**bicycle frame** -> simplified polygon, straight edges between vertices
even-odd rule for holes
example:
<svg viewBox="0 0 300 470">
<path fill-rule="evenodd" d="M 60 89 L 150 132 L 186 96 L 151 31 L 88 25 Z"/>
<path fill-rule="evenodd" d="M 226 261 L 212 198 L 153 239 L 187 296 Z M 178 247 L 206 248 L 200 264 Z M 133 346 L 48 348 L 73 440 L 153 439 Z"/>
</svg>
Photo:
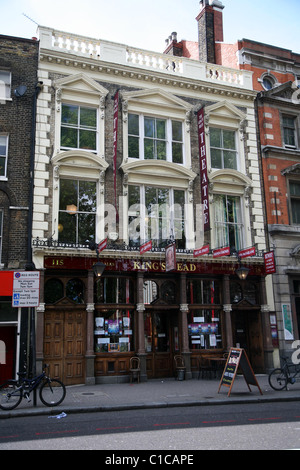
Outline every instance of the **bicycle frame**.
<svg viewBox="0 0 300 470">
<path fill-rule="evenodd" d="M 46 376 L 46 375 L 43 371 L 43 373 L 38 376 L 37 376 L 32 379 L 30 379 L 22 378 L 21 381 L 19 389 L 22 388 L 26 393 L 30 393 L 34 390 L 38 388 L 38 387 L 42 381 Z"/>
</svg>

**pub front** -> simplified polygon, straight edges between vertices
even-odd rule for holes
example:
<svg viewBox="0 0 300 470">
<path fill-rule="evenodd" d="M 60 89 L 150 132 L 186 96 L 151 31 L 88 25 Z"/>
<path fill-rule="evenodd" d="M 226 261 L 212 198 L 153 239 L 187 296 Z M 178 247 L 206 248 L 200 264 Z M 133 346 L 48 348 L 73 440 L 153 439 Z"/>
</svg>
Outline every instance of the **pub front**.
<svg viewBox="0 0 300 470">
<path fill-rule="evenodd" d="M 272 343 L 270 335 L 269 313 L 266 304 L 264 268 L 260 258 L 253 258 L 247 265 L 250 271 L 246 281 L 240 281 L 235 272 L 238 263 L 232 256 L 213 261 L 210 256 L 194 259 L 192 255 L 185 255 L 185 259 L 177 258 L 175 271 L 167 272 L 163 253 L 147 253 L 142 257 L 122 257 L 104 256 L 100 259 L 105 265 L 105 271 L 100 279 L 96 279 L 93 272 L 95 257 L 67 256 L 45 256 L 42 272 L 40 306 L 37 311 L 37 360 L 49 363 L 52 376 L 61 377 L 66 384 L 95 383 L 117 383 L 129 380 L 130 358 L 137 355 L 140 359 L 142 380 L 175 376 L 174 356 L 181 354 L 186 368 L 185 378 L 198 377 L 199 361 L 202 356 L 223 355 L 232 345 L 245 348 L 255 373 L 264 371 L 272 354 Z"/>
</svg>

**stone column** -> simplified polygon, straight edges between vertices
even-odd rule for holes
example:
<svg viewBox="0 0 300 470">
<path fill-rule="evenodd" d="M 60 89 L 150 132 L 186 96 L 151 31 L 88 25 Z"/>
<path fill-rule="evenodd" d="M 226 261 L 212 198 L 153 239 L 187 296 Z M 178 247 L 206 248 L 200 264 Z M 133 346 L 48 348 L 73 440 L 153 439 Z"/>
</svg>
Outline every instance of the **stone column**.
<svg viewBox="0 0 300 470">
<path fill-rule="evenodd" d="M 140 381 L 143 382 L 147 381 L 147 371 L 146 362 L 147 354 L 145 350 L 144 325 L 144 315 L 145 307 L 144 303 L 143 290 L 144 278 L 142 272 L 138 272 L 137 277 L 137 305 L 136 310 L 137 330 L 136 328 L 137 333 L 136 344 L 135 348 L 138 356 L 140 360 L 140 366 L 141 370 L 140 375 Z"/>
<path fill-rule="evenodd" d="M 264 364 L 266 373 L 274 367 L 273 362 L 273 352 L 274 348 L 273 348 L 271 332 L 270 320 L 269 307 L 266 302 L 267 302 L 267 298 L 265 282 L 265 278 L 261 276 L 260 281 L 260 293 L 261 309 L 262 331 L 263 337 L 264 359 Z"/>
<path fill-rule="evenodd" d="M 185 379 L 192 379 L 191 364 L 191 353 L 189 349 L 188 328 L 188 321 L 187 317 L 189 309 L 187 302 L 186 289 L 186 274 L 182 273 L 180 276 L 180 304 L 179 323 L 181 342 L 181 353 L 183 357 L 185 364 L 186 370 Z"/>
<path fill-rule="evenodd" d="M 230 351 L 229 350 L 233 345 L 232 325 L 231 316 L 232 306 L 230 302 L 230 288 L 229 275 L 224 275 L 223 278 L 223 299 L 224 303 L 223 306 L 223 310 L 225 314 L 225 326 L 226 346 L 226 350 Z"/>
<path fill-rule="evenodd" d="M 94 341 L 94 310 L 95 308 L 93 300 L 94 300 L 94 274 L 92 270 L 88 271 L 88 287 L 87 292 L 86 321 L 86 350 L 85 354 L 86 364 L 85 383 L 91 385 L 95 384 L 95 364 Z"/>
</svg>

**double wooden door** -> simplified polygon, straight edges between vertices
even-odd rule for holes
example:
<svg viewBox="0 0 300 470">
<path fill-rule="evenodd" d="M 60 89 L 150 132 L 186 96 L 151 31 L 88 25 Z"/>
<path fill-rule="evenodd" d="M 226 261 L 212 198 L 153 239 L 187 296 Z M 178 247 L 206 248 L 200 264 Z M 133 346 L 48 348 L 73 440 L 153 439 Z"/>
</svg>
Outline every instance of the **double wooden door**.
<svg viewBox="0 0 300 470">
<path fill-rule="evenodd" d="M 86 311 L 73 309 L 69 310 L 46 311 L 45 315 L 44 330 L 44 361 L 50 365 L 50 373 L 53 378 L 59 378 L 67 385 L 72 385 L 85 383 L 85 361 L 86 339 Z"/>
</svg>

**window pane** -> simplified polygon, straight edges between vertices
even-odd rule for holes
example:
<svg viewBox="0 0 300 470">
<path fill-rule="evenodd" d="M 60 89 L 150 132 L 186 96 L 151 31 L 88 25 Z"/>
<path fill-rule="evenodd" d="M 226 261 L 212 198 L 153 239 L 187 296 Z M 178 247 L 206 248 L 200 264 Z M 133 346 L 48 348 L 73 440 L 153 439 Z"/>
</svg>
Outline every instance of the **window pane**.
<svg viewBox="0 0 300 470">
<path fill-rule="evenodd" d="M 150 137 L 154 138 L 155 134 L 154 127 L 154 119 L 148 118 L 145 117 L 144 122 L 144 132 L 146 137 Z"/>
<path fill-rule="evenodd" d="M 73 180 L 61 179 L 60 182 L 60 198 L 59 209 L 65 211 L 67 210 L 67 206 L 72 205 L 76 206 L 77 208 L 78 198 L 78 182 Z"/>
<path fill-rule="evenodd" d="M 139 158 L 139 138 L 137 137 L 129 136 L 128 139 L 128 154 L 129 158 Z"/>
<path fill-rule="evenodd" d="M 2 157 L 0 157 L 0 176 L 5 176 L 6 170 L 5 172 L 6 168 L 6 158 Z"/>
<path fill-rule="evenodd" d="M 96 150 L 96 132 L 92 131 L 82 130 L 81 129 L 79 134 L 80 138 L 79 143 L 79 148 L 83 149 L 92 150 Z"/>
<path fill-rule="evenodd" d="M 173 141 L 172 146 L 172 159 L 173 163 L 183 164 L 183 153 L 182 144 L 180 143 L 174 143 Z"/>
<path fill-rule="evenodd" d="M 97 123 L 97 113 L 96 109 L 88 108 L 82 108 L 81 106 L 80 111 L 80 126 L 83 127 L 87 127 L 91 128 L 96 129 Z"/>
<path fill-rule="evenodd" d="M 94 240 L 95 238 L 95 215 L 91 214 L 79 214 L 77 215 L 78 219 L 78 238 L 77 242 L 80 243 L 84 244 L 87 240 Z"/>
<path fill-rule="evenodd" d="M 79 181 L 79 209 L 77 210 L 84 212 L 96 212 L 96 184 L 95 182 L 85 181 Z"/>
<path fill-rule="evenodd" d="M 300 183 L 294 182 L 290 182 L 290 192 L 291 196 L 300 196 Z"/>
<path fill-rule="evenodd" d="M 173 141 L 178 141 L 182 142 L 182 123 L 177 121 L 172 121 L 172 137 Z"/>
<path fill-rule="evenodd" d="M 210 128 L 210 144 L 212 147 L 216 147 L 220 148 L 221 146 L 221 131 L 220 129 Z"/>
<path fill-rule="evenodd" d="M 144 142 L 144 158 L 147 159 L 153 159 L 154 157 L 154 140 L 145 139 Z"/>
<path fill-rule="evenodd" d="M 78 125 L 78 113 L 79 107 L 77 106 L 75 106 L 63 104 L 62 107 L 62 115 L 61 120 L 62 118 L 62 123 L 65 123 L 71 125 Z"/>
<path fill-rule="evenodd" d="M 80 304 L 84 303 L 84 286 L 83 282 L 79 279 L 72 279 L 67 282 L 66 289 L 66 296 L 70 299 L 76 303 Z"/>
<path fill-rule="evenodd" d="M 64 288 L 62 282 L 58 279 L 51 279 L 46 282 L 44 296 L 46 305 L 47 304 L 52 304 L 64 297 Z"/>
<path fill-rule="evenodd" d="M 222 157 L 221 150 L 213 149 L 211 149 L 211 162 L 212 168 L 222 168 Z"/>
<path fill-rule="evenodd" d="M 77 129 L 62 127 L 61 130 L 61 147 L 78 148 L 77 135 Z"/>
<path fill-rule="evenodd" d="M 166 133 L 166 122 L 165 120 L 161 120 L 157 119 L 156 122 L 156 137 L 159 139 L 165 139 Z"/>
<path fill-rule="evenodd" d="M 65 212 L 60 212 L 59 215 L 59 223 L 58 227 L 59 233 L 59 241 L 65 243 L 76 243 L 76 215 L 71 215 Z"/>
<path fill-rule="evenodd" d="M 0 156 L 6 156 L 7 152 L 7 137 L 5 136 L 0 136 Z"/>
<path fill-rule="evenodd" d="M 235 133 L 231 131 L 228 131 L 224 130 L 223 133 L 223 145 L 225 149 L 235 149 Z"/>
<path fill-rule="evenodd" d="M 166 142 L 158 141 L 156 141 L 157 157 L 158 160 L 166 160 Z"/>
<path fill-rule="evenodd" d="M 139 117 L 138 115 L 130 114 L 128 116 L 128 133 L 131 135 L 139 136 Z"/>
<path fill-rule="evenodd" d="M 292 223 L 295 224 L 300 224 L 300 200 L 293 199 L 292 201 L 291 199 L 292 217 Z"/>
<path fill-rule="evenodd" d="M 237 169 L 236 154 L 235 152 L 225 151 L 223 152 L 224 160 L 224 168 L 233 169 Z"/>
</svg>

